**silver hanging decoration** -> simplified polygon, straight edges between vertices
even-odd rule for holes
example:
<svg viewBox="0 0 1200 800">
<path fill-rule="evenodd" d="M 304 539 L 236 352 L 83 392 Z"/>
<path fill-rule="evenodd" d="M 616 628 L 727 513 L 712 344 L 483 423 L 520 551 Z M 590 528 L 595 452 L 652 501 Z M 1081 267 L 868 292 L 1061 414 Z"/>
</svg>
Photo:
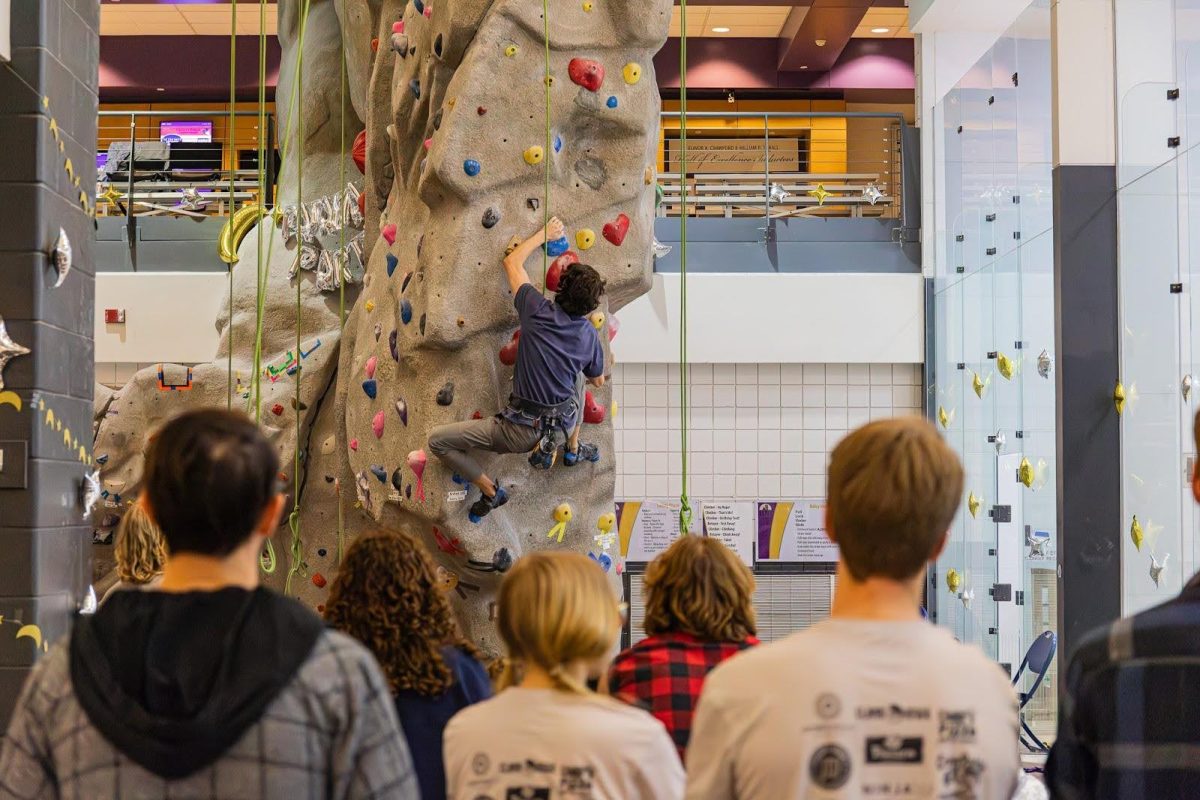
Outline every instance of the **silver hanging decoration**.
<svg viewBox="0 0 1200 800">
<path fill-rule="evenodd" d="M 862 188 L 862 197 L 866 200 L 873 206 L 883 198 L 883 194 L 877 186 L 872 183 Z"/>
<path fill-rule="evenodd" d="M 320 198 L 313 204 L 320 209 L 321 224 L 320 229 L 322 234 L 329 236 L 337 233 L 343 227 L 340 216 L 341 192 L 331 198 L 327 197 Z"/>
<path fill-rule="evenodd" d="M 1166 566 L 1170 556 L 1169 552 L 1164 557 L 1161 563 L 1151 554 L 1151 564 L 1149 570 L 1149 574 L 1156 587 L 1160 585 L 1162 574 Z"/>
<path fill-rule="evenodd" d="M 52 252 L 52 261 L 57 273 L 57 279 L 54 287 L 58 288 L 64 283 L 72 267 L 73 253 L 70 241 L 64 229 L 60 227 Z"/>
<path fill-rule="evenodd" d="M 88 520 L 102 495 L 102 491 L 99 477 L 101 473 L 98 469 L 84 475 L 79 488 L 79 500 L 83 513 L 83 519 Z"/>
<path fill-rule="evenodd" d="M 1189 374 L 1184 376 L 1181 382 L 1181 388 L 1182 396 L 1185 402 L 1189 401 L 1190 394 L 1194 385 L 1194 378 Z"/>
<path fill-rule="evenodd" d="M 284 243 L 289 249 L 295 247 L 299 233 L 299 218 L 297 208 L 293 205 L 283 207 L 280 218 L 281 232 Z"/>
<path fill-rule="evenodd" d="M 299 237 L 302 244 L 319 244 L 320 228 L 319 220 L 313 220 L 310 208 L 306 205 L 302 204 L 298 207 L 299 221 Z"/>
<path fill-rule="evenodd" d="M 365 233 L 361 233 L 349 241 L 346 246 L 347 252 L 353 254 L 359 264 L 365 269 L 365 264 L 363 256 L 363 250 Z"/>
<path fill-rule="evenodd" d="M 785 190 L 782 186 L 776 183 L 771 183 L 769 186 L 769 190 L 768 195 L 770 202 L 776 204 L 781 203 L 789 197 L 790 193 Z"/>
<path fill-rule="evenodd" d="M 671 246 L 663 244 L 655 238 L 653 241 L 653 257 L 657 259 L 663 258 L 672 252 L 673 248 Z"/>
<path fill-rule="evenodd" d="M 342 195 L 342 201 L 341 205 L 343 225 L 358 230 L 362 230 L 365 224 L 365 220 L 359 209 L 359 201 L 360 193 L 353 183 L 348 183 Z"/>
<path fill-rule="evenodd" d="M 355 484 L 357 499 L 364 509 L 369 510 L 371 505 L 370 484 L 370 476 L 368 472 L 364 470 L 358 473 Z"/>
<path fill-rule="evenodd" d="M 188 211 L 201 211 L 207 207 L 207 202 L 196 187 L 188 187 L 182 191 L 182 195 L 179 204 L 180 209 Z"/>
<path fill-rule="evenodd" d="M 328 251 L 321 251 L 317 270 L 316 285 L 320 291 L 329 292 L 336 290 L 339 285 L 339 276 L 341 272 L 340 264 L 336 264 L 333 255 Z"/>
<path fill-rule="evenodd" d="M 1039 376 L 1044 379 L 1048 379 L 1052 370 L 1053 362 L 1047 350 L 1043 349 L 1037 359 L 1037 369 Z"/>
<path fill-rule="evenodd" d="M 82 615 L 91 615 L 95 614 L 98 608 L 98 603 L 95 591 L 94 585 L 89 584 L 88 591 L 78 609 L 78 613 Z"/>
<path fill-rule="evenodd" d="M 1003 453 L 1006 443 L 1006 436 L 1003 431 L 997 431 L 990 439 L 994 445 L 995 449 L 998 454 Z"/>
<path fill-rule="evenodd" d="M 3 371 L 9 360 L 16 357 L 29 354 L 31 351 L 27 348 L 16 343 L 7 332 L 5 320 L 0 316 L 0 390 L 4 389 Z"/>
</svg>

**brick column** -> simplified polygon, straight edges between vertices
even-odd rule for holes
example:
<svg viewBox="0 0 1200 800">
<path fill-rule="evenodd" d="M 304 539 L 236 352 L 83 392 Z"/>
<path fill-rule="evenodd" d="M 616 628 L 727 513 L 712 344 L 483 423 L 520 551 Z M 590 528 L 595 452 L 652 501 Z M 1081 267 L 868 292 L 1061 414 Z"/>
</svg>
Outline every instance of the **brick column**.
<svg viewBox="0 0 1200 800">
<path fill-rule="evenodd" d="M 79 196 L 83 191 L 89 211 L 94 203 L 97 118 L 99 0 L 17 0 L 11 3 L 11 63 L 0 63 L 0 312 L 13 339 L 33 352 L 10 361 L 3 373 L 5 388 L 20 396 L 22 409 L 0 404 L 0 448 L 5 456 L 0 474 L 0 710 L 0 724 L 4 725 L 31 665 L 42 652 L 31 637 L 15 638 L 21 624 L 37 624 L 50 646 L 63 639 L 88 588 L 91 528 L 84 520 L 77 497 L 92 451 L 94 271 L 94 223 Z M 73 249 L 73 268 L 60 288 L 50 254 L 60 228 L 66 231 Z M 65 166 L 68 158 L 80 183 L 76 186 Z M 47 424 L 47 412 L 53 410 L 54 423 Z"/>
</svg>

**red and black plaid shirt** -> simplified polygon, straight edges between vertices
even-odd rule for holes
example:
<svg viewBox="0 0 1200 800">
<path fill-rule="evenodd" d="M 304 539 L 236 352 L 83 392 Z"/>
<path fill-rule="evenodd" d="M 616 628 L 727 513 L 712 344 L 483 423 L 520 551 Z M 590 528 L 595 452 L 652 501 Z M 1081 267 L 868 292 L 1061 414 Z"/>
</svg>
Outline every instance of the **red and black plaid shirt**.
<svg viewBox="0 0 1200 800">
<path fill-rule="evenodd" d="M 618 655 L 613 665 L 609 679 L 610 693 L 626 702 L 646 709 L 665 724 L 683 760 L 690 735 L 693 717 L 705 677 L 717 664 L 759 642 L 752 637 L 740 642 L 705 642 L 686 633 L 671 633 L 648 637 Z"/>
</svg>

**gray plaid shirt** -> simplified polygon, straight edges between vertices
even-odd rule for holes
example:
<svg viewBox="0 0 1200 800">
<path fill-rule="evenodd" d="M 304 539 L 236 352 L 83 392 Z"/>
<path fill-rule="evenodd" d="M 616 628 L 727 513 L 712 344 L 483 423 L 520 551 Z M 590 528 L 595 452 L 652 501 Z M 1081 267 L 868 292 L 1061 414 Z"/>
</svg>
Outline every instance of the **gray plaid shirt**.
<svg viewBox="0 0 1200 800">
<path fill-rule="evenodd" d="M 49 798 L 137 798 L 141 800 L 244 800 L 279 797 L 285 800 L 346 800 L 361 798 L 394 798 L 418 800 L 419 792 L 408 749 L 399 727 L 391 695 L 373 656 L 362 646 L 343 634 L 327 630 L 320 635 L 309 657 L 263 715 L 222 758 L 183 780 L 167 781 L 139 766 L 113 747 L 91 724 L 72 691 L 66 642 L 56 647 L 35 667 L 21 695 L 0 752 L 0 798 L 22 800 Z"/>
</svg>

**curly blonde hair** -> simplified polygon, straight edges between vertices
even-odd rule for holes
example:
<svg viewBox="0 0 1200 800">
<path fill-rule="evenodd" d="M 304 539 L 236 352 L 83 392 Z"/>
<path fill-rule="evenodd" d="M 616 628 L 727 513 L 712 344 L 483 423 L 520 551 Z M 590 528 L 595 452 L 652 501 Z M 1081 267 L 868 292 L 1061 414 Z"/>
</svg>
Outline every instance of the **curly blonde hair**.
<svg viewBox="0 0 1200 800">
<path fill-rule="evenodd" d="M 362 642 L 373 652 L 388 680 L 391 691 L 412 690 L 424 696 L 438 696 L 453 686 L 453 676 L 443 657 L 442 649 L 448 645 L 455 646 L 473 657 L 478 657 L 476 649 L 462 637 L 445 593 L 439 588 L 432 559 L 424 548 L 410 535 L 400 532 L 381 532 L 359 538 L 347 551 L 331 587 L 324 615 L 329 624 Z"/>
<path fill-rule="evenodd" d="M 116 537 L 114 552 L 118 577 L 125 584 L 140 585 L 147 584 L 162 573 L 167 559 L 167 552 L 162 532 L 141 503 L 135 503 L 127 509 L 121 520 Z"/>
<path fill-rule="evenodd" d="M 680 537 L 648 565 L 643 581 L 645 596 L 644 630 L 649 635 L 683 632 L 709 642 L 740 642 L 756 634 L 756 614 L 753 605 L 755 582 L 751 571 L 718 539 L 702 536 L 686 535 Z"/>
</svg>

